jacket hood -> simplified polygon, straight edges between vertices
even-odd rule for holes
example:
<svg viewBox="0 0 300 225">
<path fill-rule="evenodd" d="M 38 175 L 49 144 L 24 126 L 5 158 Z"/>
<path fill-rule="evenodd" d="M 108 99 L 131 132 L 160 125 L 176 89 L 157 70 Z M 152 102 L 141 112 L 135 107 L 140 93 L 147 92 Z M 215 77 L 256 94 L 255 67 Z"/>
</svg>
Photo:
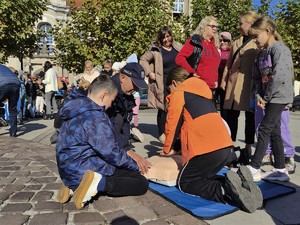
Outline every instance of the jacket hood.
<svg viewBox="0 0 300 225">
<path fill-rule="evenodd" d="M 98 105 L 85 95 L 81 93 L 74 91 L 72 91 L 69 96 L 68 100 L 65 101 L 63 106 L 59 112 L 60 116 L 64 121 L 69 120 L 87 111 L 97 110 L 98 111 L 105 111 L 105 107 L 104 106 L 100 106 Z"/>
</svg>

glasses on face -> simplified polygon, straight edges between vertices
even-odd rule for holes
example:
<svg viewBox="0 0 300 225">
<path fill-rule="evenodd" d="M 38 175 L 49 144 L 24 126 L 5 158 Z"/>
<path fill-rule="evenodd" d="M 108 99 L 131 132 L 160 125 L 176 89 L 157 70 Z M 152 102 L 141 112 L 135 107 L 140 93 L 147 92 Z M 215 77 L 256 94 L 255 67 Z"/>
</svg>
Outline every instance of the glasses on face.
<svg viewBox="0 0 300 225">
<path fill-rule="evenodd" d="M 219 26 L 217 25 L 206 25 L 208 26 L 215 30 L 218 30 Z"/>
<path fill-rule="evenodd" d="M 220 44 L 222 42 L 229 43 L 231 41 L 227 39 L 219 39 Z"/>
</svg>

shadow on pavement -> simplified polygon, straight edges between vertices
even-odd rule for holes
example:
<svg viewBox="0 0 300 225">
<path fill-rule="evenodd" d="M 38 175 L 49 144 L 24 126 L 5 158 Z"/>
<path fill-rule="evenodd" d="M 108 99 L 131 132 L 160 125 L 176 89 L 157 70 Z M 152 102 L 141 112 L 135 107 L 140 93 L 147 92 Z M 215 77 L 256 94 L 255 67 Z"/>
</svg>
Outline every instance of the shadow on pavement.
<svg viewBox="0 0 300 225">
<path fill-rule="evenodd" d="M 139 223 L 135 220 L 127 216 L 123 216 L 118 218 L 117 218 L 113 220 L 112 220 L 110 224 L 113 225 L 126 225 L 124 224 L 131 225 L 139 225 Z"/>
<path fill-rule="evenodd" d="M 18 131 L 17 136 L 20 136 L 24 134 L 32 131 L 46 128 L 47 126 L 43 124 L 35 123 L 26 123 L 22 125 L 18 125 Z"/>
</svg>

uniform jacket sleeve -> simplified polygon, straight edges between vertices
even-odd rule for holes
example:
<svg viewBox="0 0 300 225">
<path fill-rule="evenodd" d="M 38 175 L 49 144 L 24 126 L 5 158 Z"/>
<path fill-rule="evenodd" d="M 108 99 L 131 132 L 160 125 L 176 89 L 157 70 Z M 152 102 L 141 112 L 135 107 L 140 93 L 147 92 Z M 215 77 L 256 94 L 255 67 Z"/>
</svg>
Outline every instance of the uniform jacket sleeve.
<svg viewBox="0 0 300 225">
<path fill-rule="evenodd" d="M 190 38 L 189 38 L 184 45 L 180 51 L 177 55 L 175 61 L 177 65 L 185 69 L 189 73 L 195 73 L 195 70 L 191 67 L 187 61 L 187 60 L 192 54 L 194 50 L 194 45 L 193 47 L 190 43 Z"/>
<path fill-rule="evenodd" d="M 170 151 L 173 147 L 173 145 L 178 137 L 182 124 L 182 114 L 184 106 L 184 98 L 183 91 L 176 91 L 167 97 L 168 104 L 168 112 L 166 124 L 165 129 L 166 139 L 164 145 L 163 152 L 167 153 L 171 152 Z"/>
</svg>

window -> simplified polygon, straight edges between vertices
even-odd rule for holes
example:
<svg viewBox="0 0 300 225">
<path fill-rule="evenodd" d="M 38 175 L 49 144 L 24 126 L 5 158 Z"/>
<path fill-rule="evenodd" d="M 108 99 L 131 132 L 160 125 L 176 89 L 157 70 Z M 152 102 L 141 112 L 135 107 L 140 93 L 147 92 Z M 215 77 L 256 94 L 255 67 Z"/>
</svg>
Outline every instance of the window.
<svg viewBox="0 0 300 225">
<path fill-rule="evenodd" d="M 39 54 L 45 54 L 54 55 L 54 50 L 52 44 L 53 46 L 53 38 L 49 31 L 53 28 L 52 27 L 49 23 L 43 23 L 38 26 L 39 30 L 45 35 L 40 39 L 39 44 Z M 43 49 L 44 47 L 45 44 L 46 46 L 47 53 L 43 52 L 46 51 Z"/>
<path fill-rule="evenodd" d="M 174 0 L 173 5 L 174 3 L 173 12 L 174 13 L 183 13 L 184 5 L 184 0 Z"/>
</svg>

